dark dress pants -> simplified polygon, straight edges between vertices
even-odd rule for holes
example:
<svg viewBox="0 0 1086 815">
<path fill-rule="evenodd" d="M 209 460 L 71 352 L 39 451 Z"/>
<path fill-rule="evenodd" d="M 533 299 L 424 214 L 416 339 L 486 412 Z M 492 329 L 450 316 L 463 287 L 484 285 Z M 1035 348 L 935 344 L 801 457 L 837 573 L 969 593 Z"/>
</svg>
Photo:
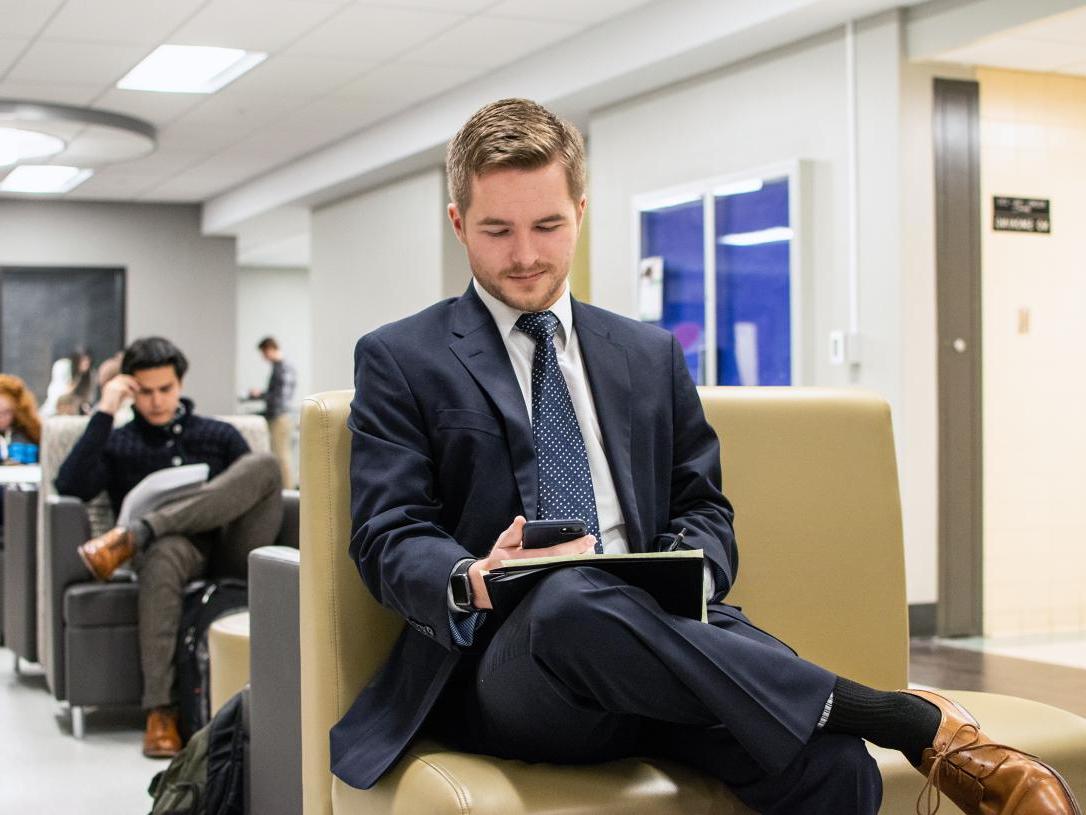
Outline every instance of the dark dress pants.
<svg viewBox="0 0 1086 815">
<path fill-rule="evenodd" d="M 709 624 L 665 614 L 648 594 L 590 566 L 557 571 L 540 583 L 505 621 L 487 620 L 498 629 L 476 661 L 469 659 L 443 695 L 433 722 L 440 735 L 465 750 L 524 760 L 560 763 L 590 763 L 630 756 L 653 756 L 673 759 L 717 777 L 752 808 L 765 813 L 876 813 L 881 801 L 881 776 L 861 739 L 814 731 L 835 681 L 834 675 L 796 656 L 787 646 L 754 626 L 734 606 L 710 605 Z"/>
</svg>

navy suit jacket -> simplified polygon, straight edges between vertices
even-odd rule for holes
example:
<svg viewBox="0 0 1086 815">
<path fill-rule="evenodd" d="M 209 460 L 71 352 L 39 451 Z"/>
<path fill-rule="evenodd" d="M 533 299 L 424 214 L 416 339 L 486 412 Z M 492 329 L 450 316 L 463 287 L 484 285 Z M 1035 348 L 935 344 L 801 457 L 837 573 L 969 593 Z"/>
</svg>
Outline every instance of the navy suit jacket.
<svg viewBox="0 0 1086 815">
<path fill-rule="evenodd" d="M 537 465 L 529 416 L 502 338 L 488 310 L 470 285 L 466 293 L 361 337 L 355 351 L 355 395 L 348 424 L 352 433 L 351 480 L 352 538 L 348 552 L 377 601 L 401 614 L 408 623 L 385 665 L 331 732 L 332 771 L 354 787 L 368 788 L 396 761 L 423 723 L 464 652 L 450 638 L 447 584 L 455 562 L 467 557 L 484 557 L 518 513 L 532 520 L 537 513 Z M 732 525 L 733 511 L 721 491 L 718 439 L 706 421 L 680 348 L 670 333 L 573 300 L 573 319 L 632 553 L 652 550 L 657 535 L 687 529 L 685 544 L 702 550 L 712 565 L 718 600 L 732 586 L 738 561 Z M 473 652 L 485 644 L 487 627 L 479 630 Z"/>
</svg>

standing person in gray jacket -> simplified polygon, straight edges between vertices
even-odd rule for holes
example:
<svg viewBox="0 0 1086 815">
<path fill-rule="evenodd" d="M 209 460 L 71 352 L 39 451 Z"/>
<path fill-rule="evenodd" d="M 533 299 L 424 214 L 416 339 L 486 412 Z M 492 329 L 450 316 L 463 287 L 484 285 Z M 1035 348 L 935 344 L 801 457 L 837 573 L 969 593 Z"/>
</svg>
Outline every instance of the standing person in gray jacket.
<svg viewBox="0 0 1086 815">
<path fill-rule="evenodd" d="M 250 390 L 250 398 L 265 400 L 264 416 L 268 422 L 272 451 L 280 463 L 283 487 L 289 489 L 295 486 L 292 470 L 292 440 L 294 425 L 291 409 L 296 389 L 296 373 L 294 368 L 285 358 L 274 336 L 266 336 L 257 346 L 262 355 L 272 366 L 267 386 L 263 392 Z"/>
</svg>

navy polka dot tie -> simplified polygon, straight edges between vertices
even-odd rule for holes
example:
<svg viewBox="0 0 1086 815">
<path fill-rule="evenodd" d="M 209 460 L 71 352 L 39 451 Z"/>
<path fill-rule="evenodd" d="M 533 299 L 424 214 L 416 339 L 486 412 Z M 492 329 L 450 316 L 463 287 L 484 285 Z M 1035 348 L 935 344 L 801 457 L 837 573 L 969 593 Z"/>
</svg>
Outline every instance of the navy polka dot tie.
<svg viewBox="0 0 1086 815">
<path fill-rule="evenodd" d="M 586 449 L 568 389 L 560 369 L 553 338 L 561 322 L 551 311 L 521 314 L 515 326 L 536 341 L 532 371 L 532 416 L 533 433 L 538 462 L 539 482 L 537 519 L 542 519 L 580 518 L 586 522 L 588 533 L 597 537 L 596 552 L 602 553 L 597 510 Z"/>
</svg>

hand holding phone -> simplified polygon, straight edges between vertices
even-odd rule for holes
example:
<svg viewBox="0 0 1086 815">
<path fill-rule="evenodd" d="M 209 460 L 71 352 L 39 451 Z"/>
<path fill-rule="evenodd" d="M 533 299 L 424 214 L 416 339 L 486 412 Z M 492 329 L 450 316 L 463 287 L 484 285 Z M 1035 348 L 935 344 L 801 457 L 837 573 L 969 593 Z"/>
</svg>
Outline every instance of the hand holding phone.
<svg viewBox="0 0 1086 815">
<path fill-rule="evenodd" d="M 529 521 L 524 525 L 522 543 L 523 549 L 532 549 L 545 548 L 580 538 L 588 534 L 585 522 L 579 519 L 549 519 L 543 520 Z"/>
</svg>

